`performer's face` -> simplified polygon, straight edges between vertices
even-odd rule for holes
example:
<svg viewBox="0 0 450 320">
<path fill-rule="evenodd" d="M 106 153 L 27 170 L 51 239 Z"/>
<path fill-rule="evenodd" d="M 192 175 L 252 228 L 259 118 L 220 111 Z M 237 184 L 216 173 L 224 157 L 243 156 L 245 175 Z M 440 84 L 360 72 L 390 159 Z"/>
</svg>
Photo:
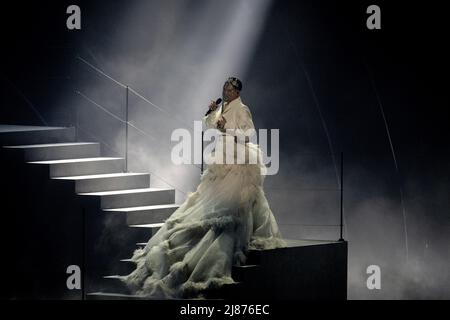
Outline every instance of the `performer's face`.
<svg viewBox="0 0 450 320">
<path fill-rule="evenodd" d="M 222 95 L 223 99 L 225 102 L 229 102 L 235 99 L 239 96 L 239 92 L 230 84 L 228 84 L 226 83 L 223 87 L 223 91 Z"/>
</svg>

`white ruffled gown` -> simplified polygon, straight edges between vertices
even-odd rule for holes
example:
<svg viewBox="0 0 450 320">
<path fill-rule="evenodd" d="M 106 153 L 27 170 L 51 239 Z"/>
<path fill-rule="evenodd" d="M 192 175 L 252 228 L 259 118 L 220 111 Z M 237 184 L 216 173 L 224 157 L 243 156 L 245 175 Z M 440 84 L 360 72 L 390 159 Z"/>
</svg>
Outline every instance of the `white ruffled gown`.
<svg viewBox="0 0 450 320">
<path fill-rule="evenodd" d="M 132 259 L 136 264 L 136 269 L 128 275 L 121 278 L 135 294 L 157 299 L 204 298 L 202 291 L 235 282 L 231 276 L 232 265 L 241 265 L 245 263 L 247 249 L 266 249 L 286 246 L 263 190 L 265 167 L 261 160 L 261 151 L 258 145 L 251 143 L 245 143 L 245 150 L 258 157 L 258 164 L 241 164 L 210 164 L 201 176 L 201 181 L 195 192 L 189 194 L 185 201 L 165 222 L 155 235 L 150 239 L 145 247 L 134 252 Z M 203 119 L 208 128 L 215 128 L 219 116 L 223 115 L 227 121 L 224 129 L 243 129 L 254 128 L 250 111 L 239 98 L 224 106 L 224 113 L 220 107 Z M 216 143 L 216 151 L 220 144 L 235 138 L 225 134 Z"/>
</svg>

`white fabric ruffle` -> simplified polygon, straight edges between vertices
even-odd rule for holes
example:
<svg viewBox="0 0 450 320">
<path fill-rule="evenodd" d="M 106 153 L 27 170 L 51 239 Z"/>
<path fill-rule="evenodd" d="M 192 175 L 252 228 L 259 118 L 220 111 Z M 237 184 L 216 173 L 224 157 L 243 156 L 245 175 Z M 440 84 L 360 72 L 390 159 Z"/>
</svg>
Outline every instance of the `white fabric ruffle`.
<svg viewBox="0 0 450 320">
<path fill-rule="evenodd" d="M 261 151 L 257 144 L 247 143 L 245 147 L 247 152 L 254 152 L 258 157 L 258 164 L 212 164 L 207 167 L 195 192 L 189 194 L 185 201 L 165 222 L 155 235 L 150 239 L 145 247 L 134 252 L 132 259 L 136 264 L 136 270 L 121 278 L 135 294 L 161 299 L 184 298 L 203 298 L 202 291 L 235 282 L 231 276 L 232 265 L 245 265 L 247 249 L 269 249 L 286 246 L 264 193 L 263 186 L 265 167 L 261 162 Z"/>
</svg>

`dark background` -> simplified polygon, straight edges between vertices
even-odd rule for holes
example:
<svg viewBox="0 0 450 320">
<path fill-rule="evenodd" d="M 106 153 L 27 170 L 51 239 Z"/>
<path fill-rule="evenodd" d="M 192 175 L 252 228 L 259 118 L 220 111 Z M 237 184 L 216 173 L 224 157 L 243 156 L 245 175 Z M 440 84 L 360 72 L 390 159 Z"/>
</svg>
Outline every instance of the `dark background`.
<svg viewBox="0 0 450 320">
<path fill-rule="evenodd" d="M 345 153 L 345 237 L 349 242 L 349 298 L 450 298 L 449 283 L 450 242 L 449 159 L 448 48 L 444 45 L 448 35 L 445 10 L 441 2 L 435 1 L 416 5 L 405 1 L 274 1 L 247 73 L 244 79 L 243 97 L 252 109 L 255 125 L 262 128 L 280 128 L 280 173 L 266 179 L 266 193 L 285 237 L 338 238 L 337 229 L 307 226 L 311 224 L 336 223 L 339 209 L 336 192 L 318 191 L 314 188 L 339 188 L 334 165 L 339 163 L 340 151 Z M 74 124 L 73 90 L 83 85 L 83 70 L 74 58 L 77 54 L 88 56 L 95 65 L 103 65 L 110 52 L 138 60 L 147 54 L 140 46 L 119 46 L 110 39 L 122 29 L 118 17 L 138 1 L 99 1 L 76 1 L 82 10 L 82 31 L 68 31 L 65 26 L 65 10 L 72 2 L 15 2 L 2 5 L 1 15 L 2 63 L 1 71 L 2 89 L 1 123 L 62 126 Z M 365 268 L 371 264 L 381 265 L 383 278 L 382 291 L 368 291 L 365 286 Z M 381 8 L 381 30 L 368 30 L 365 25 L 367 5 L 376 4 Z M 192 11 L 204 4 L 201 0 L 187 1 Z M 405 227 L 408 233 L 409 261 L 405 260 Z M 149 19 L 158 15 L 157 1 L 153 1 L 155 10 L 149 13 Z M 192 179 L 183 187 L 192 189 L 195 183 Z M 142 39 L 152 36 L 143 31 Z M 104 70 L 114 75 L 116 70 Z M 139 88 L 143 83 L 132 83 Z"/>
</svg>

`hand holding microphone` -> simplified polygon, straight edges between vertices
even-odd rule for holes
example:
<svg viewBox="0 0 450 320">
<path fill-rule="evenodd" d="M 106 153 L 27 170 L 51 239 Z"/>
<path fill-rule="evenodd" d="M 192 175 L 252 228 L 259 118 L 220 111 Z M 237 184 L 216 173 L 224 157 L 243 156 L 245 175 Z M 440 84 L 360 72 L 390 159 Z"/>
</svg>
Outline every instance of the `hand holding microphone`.
<svg viewBox="0 0 450 320">
<path fill-rule="evenodd" d="M 209 115 L 209 113 L 213 112 L 211 111 L 215 111 L 218 107 L 218 105 L 223 101 L 221 100 L 223 99 L 219 98 L 214 102 L 215 101 L 211 101 L 211 104 L 209 105 L 209 109 L 206 113 L 205 116 Z"/>
</svg>

